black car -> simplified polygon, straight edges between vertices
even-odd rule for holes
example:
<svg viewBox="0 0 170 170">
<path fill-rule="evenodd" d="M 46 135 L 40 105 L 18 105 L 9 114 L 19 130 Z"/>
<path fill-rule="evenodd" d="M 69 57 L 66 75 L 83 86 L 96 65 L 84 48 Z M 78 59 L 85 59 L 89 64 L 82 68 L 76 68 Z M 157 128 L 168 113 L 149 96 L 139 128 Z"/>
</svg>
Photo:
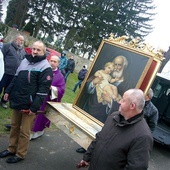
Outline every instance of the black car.
<svg viewBox="0 0 170 170">
<path fill-rule="evenodd" d="M 153 83 L 151 88 L 153 89 L 154 95 L 152 99 L 152 101 L 157 108 L 159 112 L 159 116 L 158 123 L 157 127 L 154 132 L 153 135 L 154 140 L 160 143 L 170 146 L 170 79 L 159 73 L 158 73 Z"/>
</svg>

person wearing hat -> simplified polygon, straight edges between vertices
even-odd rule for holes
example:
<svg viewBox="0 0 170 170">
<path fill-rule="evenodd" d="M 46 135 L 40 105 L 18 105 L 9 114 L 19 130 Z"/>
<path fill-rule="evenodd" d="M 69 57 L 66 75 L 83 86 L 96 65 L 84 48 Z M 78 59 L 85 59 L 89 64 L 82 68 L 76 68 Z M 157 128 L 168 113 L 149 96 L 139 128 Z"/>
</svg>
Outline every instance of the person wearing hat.
<svg viewBox="0 0 170 170">
<path fill-rule="evenodd" d="M 60 59 L 59 68 L 59 69 L 63 75 L 64 77 L 66 73 L 67 62 L 68 58 L 67 60 L 66 52 L 64 51 L 62 51 Z"/>
<path fill-rule="evenodd" d="M 84 65 L 82 69 L 79 71 L 78 76 L 78 80 L 79 80 L 75 85 L 72 91 L 75 92 L 78 86 L 79 86 L 80 89 L 81 87 L 81 85 L 86 75 L 87 71 L 87 65 Z"/>
</svg>

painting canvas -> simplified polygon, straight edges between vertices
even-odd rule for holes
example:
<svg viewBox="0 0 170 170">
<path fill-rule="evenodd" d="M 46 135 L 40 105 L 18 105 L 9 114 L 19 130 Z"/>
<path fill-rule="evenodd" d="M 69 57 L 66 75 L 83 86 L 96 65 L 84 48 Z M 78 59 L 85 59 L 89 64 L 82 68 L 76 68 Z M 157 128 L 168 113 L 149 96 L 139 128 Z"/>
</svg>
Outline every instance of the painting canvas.
<svg viewBox="0 0 170 170">
<path fill-rule="evenodd" d="M 97 52 L 93 62 L 84 81 L 80 91 L 76 99 L 73 104 L 73 107 L 77 109 L 84 114 L 91 118 L 95 121 L 100 123 L 104 123 L 109 113 L 114 112 L 112 111 L 117 111 L 119 106 L 118 102 L 121 98 L 123 94 L 127 89 L 134 88 L 139 88 L 153 60 L 150 56 L 144 54 L 139 51 L 132 50 L 131 48 L 127 48 L 123 46 L 108 42 L 103 40 Z"/>
</svg>

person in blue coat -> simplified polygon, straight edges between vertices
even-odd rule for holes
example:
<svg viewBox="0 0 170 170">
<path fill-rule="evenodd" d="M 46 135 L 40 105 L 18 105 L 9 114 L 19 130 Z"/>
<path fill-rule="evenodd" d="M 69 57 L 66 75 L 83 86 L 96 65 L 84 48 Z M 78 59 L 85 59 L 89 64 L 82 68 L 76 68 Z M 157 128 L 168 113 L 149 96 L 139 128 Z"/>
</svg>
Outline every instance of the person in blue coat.
<svg viewBox="0 0 170 170">
<path fill-rule="evenodd" d="M 64 77 L 66 73 L 67 62 L 68 58 L 67 60 L 66 52 L 64 51 L 62 51 L 60 59 L 59 68 L 59 69 L 63 75 Z"/>
</svg>

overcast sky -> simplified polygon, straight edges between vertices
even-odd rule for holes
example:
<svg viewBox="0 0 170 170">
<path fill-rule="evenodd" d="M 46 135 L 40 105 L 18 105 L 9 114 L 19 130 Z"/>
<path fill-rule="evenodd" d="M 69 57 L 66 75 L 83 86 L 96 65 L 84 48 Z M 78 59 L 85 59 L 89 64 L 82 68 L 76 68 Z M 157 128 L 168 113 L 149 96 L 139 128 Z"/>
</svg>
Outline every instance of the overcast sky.
<svg viewBox="0 0 170 170">
<path fill-rule="evenodd" d="M 170 43 L 170 23 L 169 19 L 170 15 L 170 0 L 154 0 L 155 5 L 157 5 L 157 9 L 156 7 L 155 12 L 157 13 L 154 20 L 152 22 L 153 28 L 154 26 L 153 32 L 148 35 L 145 40 L 146 40 L 147 44 L 148 43 L 157 49 L 158 48 L 160 48 L 166 51 L 169 49 Z M 5 13 L 6 11 L 4 10 L 3 12 Z M 4 14 L 3 19 L 5 16 Z"/>
<path fill-rule="evenodd" d="M 160 48 L 166 51 L 169 49 L 170 43 L 170 23 L 169 19 L 170 15 L 170 0 L 154 0 L 154 2 L 157 6 L 156 13 L 157 11 L 157 15 L 155 17 L 154 21 L 152 23 L 154 27 L 153 32 L 146 37 L 146 41 L 151 45 L 156 48 Z"/>
</svg>

